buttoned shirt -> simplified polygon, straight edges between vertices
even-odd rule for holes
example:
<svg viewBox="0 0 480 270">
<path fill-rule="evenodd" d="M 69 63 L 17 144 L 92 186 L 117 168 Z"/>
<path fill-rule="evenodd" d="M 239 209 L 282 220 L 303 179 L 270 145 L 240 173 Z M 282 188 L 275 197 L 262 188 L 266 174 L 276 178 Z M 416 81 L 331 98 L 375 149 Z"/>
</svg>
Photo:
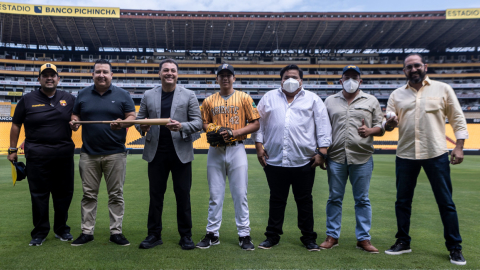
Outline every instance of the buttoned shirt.
<svg viewBox="0 0 480 270">
<path fill-rule="evenodd" d="M 384 131 L 382 124 L 383 116 L 379 102 L 375 97 L 361 90 L 349 105 L 345 98 L 342 91 L 325 99 L 325 105 L 327 109 L 332 127 L 332 135 L 333 141 L 328 150 L 328 157 L 337 163 L 344 164 L 346 159 L 348 164 L 364 164 L 369 160 L 374 151 L 373 141 L 373 137 L 362 138 L 358 133 L 358 128 L 362 126 L 362 119 L 368 128 L 378 127 L 382 129 L 382 136 Z"/>
<path fill-rule="evenodd" d="M 408 84 L 395 90 L 389 97 L 387 111 L 396 113 L 398 120 L 399 137 L 397 149 L 397 156 L 401 158 L 410 159 L 428 159 L 436 157 L 448 152 L 447 146 L 445 128 L 446 116 L 454 131 L 456 139 L 467 139 L 468 135 L 467 126 L 465 118 L 458 100 L 453 89 L 448 84 L 441 82 L 432 80 L 426 77 L 422 83 L 422 87 L 418 91 Z"/>
<path fill-rule="evenodd" d="M 302 89 L 295 96 L 292 102 L 288 103 L 286 95 L 279 88 L 268 92 L 263 96 L 258 105 L 258 111 L 260 115 L 260 128 L 255 134 L 255 142 L 262 142 L 269 157 L 266 161 L 268 165 L 286 167 L 299 167 L 308 164 L 314 155 L 317 147 L 329 147 L 331 143 L 331 127 L 326 108 L 320 97 L 309 91 Z"/>
</svg>

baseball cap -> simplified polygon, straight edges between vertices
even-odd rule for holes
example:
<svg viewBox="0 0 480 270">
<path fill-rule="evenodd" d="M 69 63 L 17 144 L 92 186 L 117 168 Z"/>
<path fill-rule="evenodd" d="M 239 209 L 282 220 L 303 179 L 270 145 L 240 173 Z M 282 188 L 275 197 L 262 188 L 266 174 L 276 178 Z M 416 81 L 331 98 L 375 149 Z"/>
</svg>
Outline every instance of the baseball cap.
<svg viewBox="0 0 480 270">
<path fill-rule="evenodd" d="M 232 66 L 228 64 L 224 63 L 225 64 L 220 65 L 217 70 L 217 75 L 220 71 L 225 70 L 227 70 L 231 72 L 233 76 L 234 75 L 235 75 L 234 69 L 233 66 Z"/>
<path fill-rule="evenodd" d="M 359 74 L 361 74 L 361 72 L 358 66 L 352 65 L 348 65 L 343 68 L 342 76 L 346 71 L 351 70 L 353 70 L 357 72 Z"/>
<path fill-rule="evenodd" d="M 40 67 L 39 76 L 43 73 L 43 71 L 50 69 L 54 71 L 57 75 L 58 74 L 57 69 L 57 68 L 54 64 L 48 63 L 45 64 Z"/>
<path fill-rule="evenodd" d="M 12 176 L 13 184 L 16 185 L 14 184 L 18 181 L 20 181 L 26 178 L 26 167 L 24 163 L 22 162 L 12 162 Z"/>
</svg>

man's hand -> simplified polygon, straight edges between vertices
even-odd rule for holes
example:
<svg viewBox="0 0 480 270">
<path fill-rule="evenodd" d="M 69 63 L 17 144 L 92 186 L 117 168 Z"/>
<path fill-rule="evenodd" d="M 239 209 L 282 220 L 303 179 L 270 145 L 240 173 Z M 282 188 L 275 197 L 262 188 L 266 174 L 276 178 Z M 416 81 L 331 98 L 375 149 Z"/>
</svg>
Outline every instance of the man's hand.
<svg viewBox="0 0 480 270">
<path fill-rule="evenodd" d="M 230 137 L 231 138 L 233 138 L 237 137 L 237 134 L 235 130 L 232 130 L 232 134 L 231 135 L 228 133 L 229 132 L 225 130 L 219 133 L 219 134 L 223 136 L 225 142 L 229 142 Z"/>
<path fill-rule="evenodd" d="M 385 125 L 388 126 L 393 129 L 394 128 L 398 126 L 398 118 L 396 115 L 392 117 L 386 121 Z M 385 116 L 386 118 L 386 115 Z"/>
<path fill-rule="evenodd" d="M 182 126 L 181 123 L 175 120 L 171 120 L 170 123 L 166 124 L 166 127 L 171 131 L 177 132 L 181 130 Z"/>
<path fill-rule="evenodd" d="M 114 123 L 110 123 L 110 128 L 113 130 L 121 130 L 122 128 L 122 124 L 120 122 L 116 122 Z M 122 121 L 122 119 L 120 118 L 115 119 L 117 120 L 113 120 L 116 121 Z"/>
<path fill-rule="evenodd" d="M 258 147 L 256 142 L 256 145 L 257 157 L 262 167 L 263 167 L 267 166 L 266 159 L 268 159 L 269 158 L 266 150 L 264 149 L 262 144 L 260 143 Z"/>
<path fill-rule="evenodd" d="M 365 125 L 365 121 L 366 120 L 362 119 L 362 127 L 361 125 L 358 129 L 358 133 L 362 138 L 366 138 L 370 136 L 372 132 L 370 131 L 372 130 Z"/>
<path fill-rule="evenodd" d="M 463 150 L 464 140 L 460 140 L 460 139 L 456 141 L 456 146 L 453 150 L 451 154 L 451 158 L 450 163 L 453 165 L 459 164 L 463 162 L 464 156 Z"/>
<path fill-rule="evenodd" d="M 73 120 L 69 122 L 70 126 L 70 127 L 73 131 L 77 131 L 79 129 L 80 125 L 81 124 L 75 124 L 75 120 L 74 122 Z"/>
<path fill-rule="evenodd" d="M 140 129 L 144 132 L 149 132 L 151 126 L 149 125 L 140 124 Z M 146 117 L 145 119 L 147 119 Z"/>
<path fill-rule="evenodd" d="M 7 157 L 7 159 L 11 162 L 16 162 L 17 160 L 17 152 L 16 152 L 9 154 Z"/>
</svg>

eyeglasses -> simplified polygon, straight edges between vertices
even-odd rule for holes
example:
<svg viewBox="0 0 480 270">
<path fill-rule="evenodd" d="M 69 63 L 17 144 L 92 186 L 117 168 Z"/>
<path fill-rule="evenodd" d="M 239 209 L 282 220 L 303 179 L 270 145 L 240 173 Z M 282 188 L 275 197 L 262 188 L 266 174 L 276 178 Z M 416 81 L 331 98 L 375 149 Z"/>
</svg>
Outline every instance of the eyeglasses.
<svg viewBox="0 0 480 270">
<path fill-rule="evenodd" d="M 406 68 L 403 68 L 408 71 L 412 70 L 413 68 L 418 69 L 419 69 L 425 65 L 423 64 L 416 63 L 412 65 L 408 65 L 404 67 Z"/>
</svg>

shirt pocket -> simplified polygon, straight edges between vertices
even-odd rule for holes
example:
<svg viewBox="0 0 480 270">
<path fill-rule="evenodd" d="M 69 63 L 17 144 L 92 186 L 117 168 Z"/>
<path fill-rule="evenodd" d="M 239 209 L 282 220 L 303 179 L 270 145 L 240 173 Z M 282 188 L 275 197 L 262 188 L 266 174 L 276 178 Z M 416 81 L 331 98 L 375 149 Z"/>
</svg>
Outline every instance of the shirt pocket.
<svg viewBox="0 0 480 270">
<path fill-rule="evenodd" d="M 441 108 L 441 101 L 442 101 L 440 97 L 426 97 L 425 102 L 425 111 L 428 113 L 433 113 L 437 111 Z"/>
<path fill-rule="evenodd" d="M 371 123 L 373 108 L 370 107 L 366 105 L 356 105 L 353 112 L 354 116 L 361 120 L 361 119 L 365 119 L 365 123 Z"/>
</svg>

